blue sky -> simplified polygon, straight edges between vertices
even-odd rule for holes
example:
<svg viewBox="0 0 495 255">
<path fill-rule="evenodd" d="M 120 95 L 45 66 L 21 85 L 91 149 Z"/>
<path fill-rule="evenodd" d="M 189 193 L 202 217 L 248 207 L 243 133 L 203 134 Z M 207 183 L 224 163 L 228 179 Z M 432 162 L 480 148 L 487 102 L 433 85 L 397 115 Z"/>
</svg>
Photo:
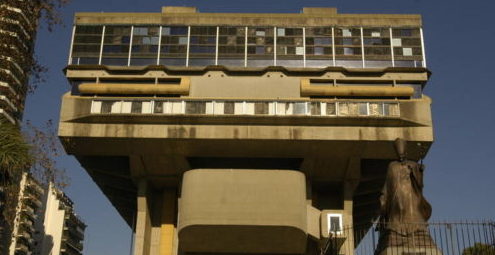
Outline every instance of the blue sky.
<svg viewBox="0 0 495 255">
<path fill-rule="evenodd" d="M 495 133 L 495 100 L 493 96 L 495 88 L 491 78 L 494 72 L 491 67 L 495 58 L 495 30 L 493 26 L 493 12 L 495 1 L 485 0 L 462 1 L 458 0 L 347 0 L 320 1 L 314 0 L 230 0 L 185 0 L 181 1 L 135 0 L 72 0 L 71 4 L 63 9 L 65 26 L 60 26 L 50 33 L 43 28 L 38 34 L 36 51 L 42 63 L 49 67 L 48 79 L 28 100 L 24 119 L 40 124 L 49 119 L 58 120 L 61 95 L 70 89 L 62 71 L 67 62 L 73 16 L 74 12 L 159 12 L 162 5 L 197 6 L 201 12 L 298 12 L 305 6 L 337 7 L 340 13 L 410 13 L 423 15 L 424 30 L 428 68 L 434 73 L 424 93 L 433 98 L 432 104 L 435 134 L 435 142 L 426 159 L 427 171 L 425 175 L 425 194 L 433 206 L 433 218 L 441 220 L 476 219 L 495 219 L 495 160 Z M 76 204 L 76 209 L 88 225 L 85 243 L 85 254 L 98 255 L 116 255 L 129 254 L 131 231 L 79 164 L 72 156 L 61 157 L 60 165 L 66 169 L 71 180 L 71 184 L 66 191 Z"/>
</svg>

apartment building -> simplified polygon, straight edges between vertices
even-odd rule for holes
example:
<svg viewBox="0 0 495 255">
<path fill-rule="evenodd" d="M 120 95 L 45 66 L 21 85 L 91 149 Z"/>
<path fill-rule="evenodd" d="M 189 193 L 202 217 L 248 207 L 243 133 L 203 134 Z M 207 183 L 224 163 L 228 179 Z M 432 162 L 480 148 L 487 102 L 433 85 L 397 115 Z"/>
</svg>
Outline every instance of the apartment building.
<svg viewBox="0 0 495 255">
<path fill-rule="evenodd" d="M 46 191 L 44 207 L 44 212 L 43 219 L 38 226 L 39 234 L 37 238 L 37 245 L 33 255 L 82 255 L 84 238 L 85 224 L 75 212 L 74 208 L 74 204 L 70 198 L 64 193 L 58 189 L 51 183 Z"/>
<path fill-rule="evenodd" d="M 29 1 L 17 0 L 11 0 L 7 1 L 2 1 L 0 5 L 0 103 L 0 117 L 5 119 L 14 124 L 21 122 L 27 90 L 28 75 L 33 60 L 32 56 L 34 48 L 34 39 L 36 35 L 37 23 L 37 16 Z"/>
<path fill-rule="evenodd" d="M 12 231 L 9 251 L 8 255 L 14 255 L 31 254 L 33 251 L 36 244 L 35 240 L 35 236 L 37 232 L 36 225 L 40 219 L 40 215 L 43 215 L 43 203 L 42 203 L 44 192 L 43 187 L 30 175 L 28 173 L 24 173 L 20 181 L 18 199 Z"/>
</svg>

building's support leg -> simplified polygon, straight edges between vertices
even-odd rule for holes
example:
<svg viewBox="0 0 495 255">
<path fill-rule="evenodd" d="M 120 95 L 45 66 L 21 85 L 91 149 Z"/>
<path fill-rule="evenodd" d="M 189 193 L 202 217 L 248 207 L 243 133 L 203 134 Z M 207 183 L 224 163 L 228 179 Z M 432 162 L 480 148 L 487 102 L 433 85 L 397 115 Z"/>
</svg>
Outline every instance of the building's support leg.
<svg viewBox="0 0 495 255">
<path fill-rule="evenodd" d="M 164 189 L 162 197 L 162 208 L 160 238 L 160 255 L 175 255 L 175 248 L 174 241 L 176 234 L 176 206 L 177 198 L 175 189 Z"/>
<path fill-rule="evenodd" d="M 153 203 L 152 201 L 151 223 L 151 241 L 150 239 L 151 244 L 150 251 L 150 255 L 159 255 L 161 247 L 160 248 L 161 234 L 161 221 L 162 199 L 162 192 L 158 191 L 159 192 L 153 192 L 153 197 L 152 195 Z"/>
<path fill-rule="evenodd" d="M 137 201 L 137 216 L 135 230 L 135 236 L 134 255 L 150 255 L 151 237 L 151 225 L 150 200 L 148 195 L 149 193 L 149 185 L 144 178 L 139 180 L 138 184 Z"/>
<path fill-rule="evenodd" d="M 346 180 L 344 181 L 343 204 L 344 202 L 344 234 L 346 235 L 346 239 L 341 251 L 344 254 L 354 254 L 354 237 L 353 214 L 353 198 L 354 192 L 357 187 L 359 183 L 360 174 L 361 170 L 360 158 L 350 158 L 348 164 L 346 174 Z"/>
</svg>

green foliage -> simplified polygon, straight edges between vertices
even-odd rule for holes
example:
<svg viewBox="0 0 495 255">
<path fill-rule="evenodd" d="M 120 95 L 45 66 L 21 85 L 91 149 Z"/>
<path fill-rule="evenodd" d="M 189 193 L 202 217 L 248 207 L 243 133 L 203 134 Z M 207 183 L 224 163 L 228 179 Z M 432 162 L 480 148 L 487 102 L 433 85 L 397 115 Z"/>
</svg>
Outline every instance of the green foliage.
<svg viewBox="0 0 495 255">
<path fill-rule="evenodd" d="M 0 170 L 2 176 L 15 179 L 24 171 L 26 171 L 33 162 L 33 158 L 30 153 L 31 146 L 25 140 L 18 127 L 5 120 L 0 120 Z"/>
<path fill-rule="evenodd" d="M 493 245 L 486 244 L 480 243 L 476 243 L 472 246 L 464 249 L 462 255 L 495 255 L 495 246 Z"/>
<path fill-rule="evenodd" d="M 31 147 L 30 152 L 33 158 L 33 161 L 30 169 L 31 173 L 37 180 L 46 185 L 51 182 L 58 188 L 63 189 L 68 185 L 68 179 L 65 173 L 65 169 L 61 168 L 57 165 L 57 160 L 59 156 L 63 154 L 63 149 L 58 139 L 57 133 L 52 121 L 48 120 L 44 126 L 39 127 L 32 124 L 31 122 L 27 121 L 25 134 Z"/>
</svg>

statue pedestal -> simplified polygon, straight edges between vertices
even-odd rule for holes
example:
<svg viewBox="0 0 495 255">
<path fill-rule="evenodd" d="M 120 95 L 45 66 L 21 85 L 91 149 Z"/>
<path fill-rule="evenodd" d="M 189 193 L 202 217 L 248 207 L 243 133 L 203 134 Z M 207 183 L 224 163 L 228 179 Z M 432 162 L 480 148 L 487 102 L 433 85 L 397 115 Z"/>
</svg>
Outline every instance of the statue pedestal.
<svg viewBox="0 0 495 255">
<path fill-rule="evenodd" d="M 443 255 L 443 253 L 438 249 L 433 247 L 423 248 L 404 247 L 400 247 L 398 246 L 396 247 L 388 247 L 379 253 L 378 255 Z"/>
</svg>

